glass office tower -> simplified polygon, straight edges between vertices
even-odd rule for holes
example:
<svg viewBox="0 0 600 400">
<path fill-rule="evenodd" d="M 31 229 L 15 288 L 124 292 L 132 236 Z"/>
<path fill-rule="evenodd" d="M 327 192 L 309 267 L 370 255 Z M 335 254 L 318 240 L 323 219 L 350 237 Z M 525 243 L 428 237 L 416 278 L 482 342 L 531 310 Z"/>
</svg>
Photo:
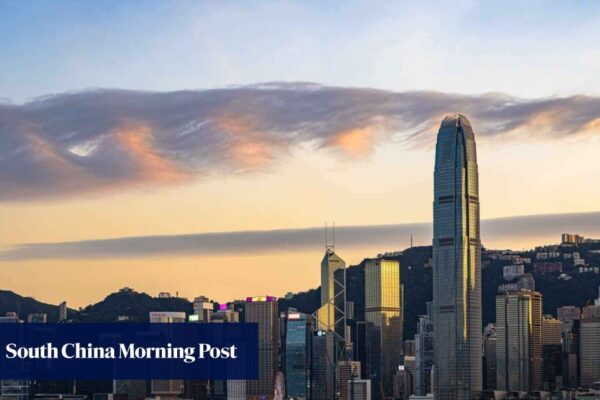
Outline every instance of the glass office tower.
<svg viewBox="0 0 600 400">
<path fill-rule="evenodd" d="M 376 394 L 383 393 L 387 396 L 391 396 L 393 391 L 393 378 L 402 360 L 402 346 L 403 342 L 402 329 L 402 319 L 400 273 L 400 264 L 397 260 L 378 259 L 368 260 L 365 266 L 365 321 L 372 323 L 372 329 L 369 336 L 372 341 L 372 355 L 371 376 Z"/>
<path fill-rule="evenodd" d="M 288 310 L 286 315 L 285 350 L 285 371 L 287 398 L 301 400 L 309 398 L 310 344 L 310 333 L 307 319 L 307 315 L 293 310 Z"/>
<path fill-rule="evenodd" d="M 482 335 L 481 312 L 481 254 L 478 183 L 478 171 L 474 133 L 468 120 L 463 114 L 444 117 L 437 138 L 434 180 L 433 295 L 434 310 L 435 366 L 434 390 L 436 400 L 469 399 L 482 388 Z"/>
</svg>

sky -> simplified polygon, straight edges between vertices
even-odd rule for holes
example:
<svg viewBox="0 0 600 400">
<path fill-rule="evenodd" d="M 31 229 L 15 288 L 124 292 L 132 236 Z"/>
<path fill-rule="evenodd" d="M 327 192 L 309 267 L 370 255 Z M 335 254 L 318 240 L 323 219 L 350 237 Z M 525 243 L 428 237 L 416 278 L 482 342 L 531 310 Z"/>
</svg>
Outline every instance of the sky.
<svg viewBox="0 0 600 400">
<path fill-rule="evenodd" d="M 542 1 L 520 2 L 304 2 L 2 1 L 0 5 L 0 217 L 0 288 L 54 303 L 65 300 L 74 306 L 85 306 L 126 285 L 151 294 L 167 291 L 191 298 L 203 294 L 219 301 L 265 294 L 276 295 L 318 287 L 325 221 L 337 223 L 336 250 L 351 265 L 383 251 L 401 250 L 409 245 L 411 233 L 417 245 L 430 245 L 435 134 L 444 115 L 461 111 L 472 120 L 478 147 L 483 242 L 487 247 L 520 249 L 558 241 L 562 231 L 600 236 L 599 187 L 600 115 L 600 30 L 600 4 L 594 2 Z"/>
</svg>

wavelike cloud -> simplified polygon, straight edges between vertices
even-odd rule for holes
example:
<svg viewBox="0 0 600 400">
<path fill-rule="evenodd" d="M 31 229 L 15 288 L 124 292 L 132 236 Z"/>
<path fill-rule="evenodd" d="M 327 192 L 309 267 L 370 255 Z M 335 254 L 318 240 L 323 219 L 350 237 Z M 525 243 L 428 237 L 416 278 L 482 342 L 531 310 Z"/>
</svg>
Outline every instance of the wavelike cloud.
<svg viewBox="0 0 600 400">
<path fill-rule="evenodd" d="M 304 83 L 274 83 L 210 90 L 181 91 L 164 93 L 118 90 L 95 90 L 47 96 L 22 105 L 0 104 L 0 200 L 17 200 L 66 195 L 141 185 L 159 185 L 181 183 L 207 175 L 235 173 L 268 169 L 279 156 L 300 145 L 332 149 L 350 159 L 368 157 L 377 145 L 389 141 L 402 141 L 417 145 L 428 145 L 432 143 L 440 121 L 445 114 L 459 112 L 469 115 L 479 137 L 498 136 L 514 138 L 526 137 L 559 137 L 600 132 L 600 98 L 584 96 L 525 100 L 499 94 L 473 95 L 469 96 L 434 92 L 394 92 L 362 88 L 331 87 Z"/>
<path fill-rule="evenodd" d="M 0 252 L 0 261 L 36 260 L 47 259 L 96 259 L 127 258 L 184 255 L 209 256 L 220 255 L 241 255 L 317 249 L 324 244 L 324 227 L 315 228 L 203 233 L 179 235 L 161 235 L 50 243 L 32 243 L 15 246 Z M 542 238 L 557 242 L 563 232 L 580 232 L 597 238 L 600 233 L 600 212 L 537 215 L 502 218 L 482 221 L 482 236 L 484 245 L 520 238 Z M 359 248 L 367 246 L 376 246 L 383 250 L 398 250 L 398 244 L 406 241 L 412 233 L 420 242 L 429 244 L 432 236 L 432 228 L 430 223 L 337 227 L 335 232 L 337 245 L 341 249 Z"/>
</svg>

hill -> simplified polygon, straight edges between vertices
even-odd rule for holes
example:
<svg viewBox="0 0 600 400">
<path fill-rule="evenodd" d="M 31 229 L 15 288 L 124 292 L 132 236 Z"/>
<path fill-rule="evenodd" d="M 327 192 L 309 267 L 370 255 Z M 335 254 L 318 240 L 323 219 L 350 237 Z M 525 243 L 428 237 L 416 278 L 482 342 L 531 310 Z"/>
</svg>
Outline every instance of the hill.
<svg viewBox="0 0 600 400">
<path fill-rule="evenodd" d="M 21 319 L 26 319 L 28 314 L 39 313 L 46 313 L 47 315 L 48 322 L 57 322 L 59 315 L 59 306 L 48 304 L 38 301 L 31 297 L 25 297 L 8 290 L 0 290 L 0 315 L 4 316 L 8 312 L 17 312 Z M 69 318 L 75 315 L 77 311 L 69 309 L 68 312 Z"/>
<path fill-rule="evenodd" d="M 145 293 L 141 293 L 131 290 L 123 290 L 110 294 L 103 300 L 95 304 L 87 306 L 83 309 L 75 316 L 74 321 L 81 322 L 109 322 L 116 321 L 119 316 L 127 316 L 131 322 L 148 322 L 149 318 L 149 313 L 153 311 L 182 311 L 191 314 L 193 310 L 192 303 L 184 298 L 173 297 L 169 298 L 160 298 L 152 297 Z"/>
</svg>

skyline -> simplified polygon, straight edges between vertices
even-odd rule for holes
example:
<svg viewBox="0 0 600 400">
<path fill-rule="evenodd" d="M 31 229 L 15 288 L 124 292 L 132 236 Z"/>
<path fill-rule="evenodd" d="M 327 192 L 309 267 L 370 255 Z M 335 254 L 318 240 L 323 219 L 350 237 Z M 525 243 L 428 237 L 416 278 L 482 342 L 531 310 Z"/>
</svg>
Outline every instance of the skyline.
<svg viewBox="0 0 600 400">
<path fill-rule="evenodd" d="M 280 295 L 284 282 L 294 292 L 316 286 L 323 243 L 322 222 L 336 221 L 339 253 L 350 265 L 381 252 L 405 249 L 413 233 L 416 245 L 431 245 L 433 142 L 442 115 L 463 112 L 477 126 L 483 246 L 520 249 L 558 239 L 564 231 L 600 238 L 600 187 L 594 184 L 600 172 L 600 87 L 594 73 L 600 66 L 600 4 L 534 1 L 527 4 L 471 1 L 393 5 L 344 2 L 334 12 L 318 3 L 275 2 L 221 3 L 107 2 L 83 5 L 75 2 L 26 4 L 8 0 L 0 5 L 0 51 L 6 55 L 0 67 L 0 279 L 6 288 L 55 303 L 65 298 L 80 306 L 96 301 L 105 293 L 128 285 L 153 294 L 165 290 L 192 297 L 199 291 L 221 301 L 244 296 L 247 288 Z"/>
</svg>

